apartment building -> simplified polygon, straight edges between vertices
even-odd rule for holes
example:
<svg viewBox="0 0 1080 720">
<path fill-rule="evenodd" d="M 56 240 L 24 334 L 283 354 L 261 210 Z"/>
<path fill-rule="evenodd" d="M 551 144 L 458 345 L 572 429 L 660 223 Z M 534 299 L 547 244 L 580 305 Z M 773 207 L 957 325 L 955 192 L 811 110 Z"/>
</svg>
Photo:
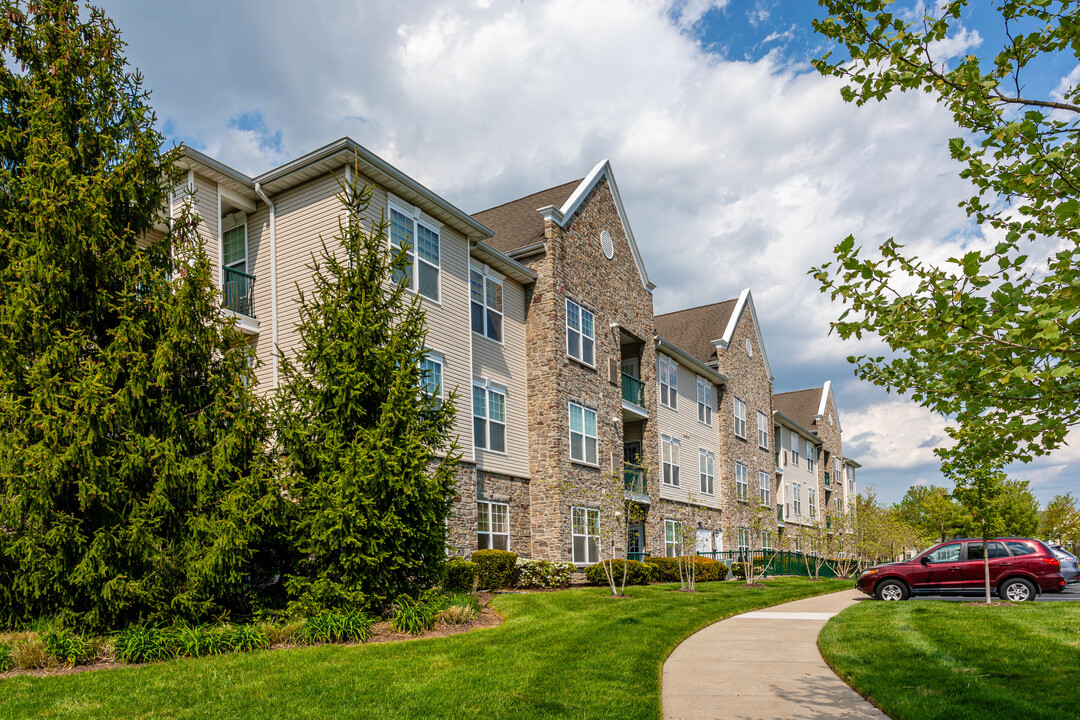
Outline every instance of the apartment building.
<svg viewBox="0 0 1080 720">
<path fill-rule="evenodd" d="M 655 317 L 650 282 L 609 162 L 598 163 L 586 177 L 469 215 L 346 137 L 261 175 L 249 177 L 187 147 L 179 160 L 187 175 L 173 195 L 172 213 L 190 202 L 202 220 L 200 231 L 224 293 L 222 312 L 234 318 L 258 357 L 257 387 L 272 393 L 280 384 L 275 346 L 289 354 L 298 343 L 299 293 L 312 287 L 309 266 L 325 240 L 331 252 L 342 209 L 335 195 L 353 172 L 374 190 L 366 218 L 389 220 L 388 252 L 408 251 L 413 268 L 405 279 L 427 312 L 429 351 L 423 367 L 429 390 L 457 398 L 456 436 L 464 452 L 447 540 L 455 553 L 466 554 L 478 548 L 504 548 L 523 555 L 586 564 L 596 561 L 619 507 L 633 507 L 635 521 L 617 544 L 635 553 L 661 555 L 689 551 L 684 538 L 694 536 L 699 552 L 750 546 L 752 529 L 769 546 L 778 506 L 787 495 L 775 460 L 784 426 L 774 412 L 773 379 L 751 293 L 720 303 Z M 788 424 L 841 461 L 838 425 L 834 437 L 792 411 Z M 836 414 L 827 383 L 827 413 Z"/>
</svg>

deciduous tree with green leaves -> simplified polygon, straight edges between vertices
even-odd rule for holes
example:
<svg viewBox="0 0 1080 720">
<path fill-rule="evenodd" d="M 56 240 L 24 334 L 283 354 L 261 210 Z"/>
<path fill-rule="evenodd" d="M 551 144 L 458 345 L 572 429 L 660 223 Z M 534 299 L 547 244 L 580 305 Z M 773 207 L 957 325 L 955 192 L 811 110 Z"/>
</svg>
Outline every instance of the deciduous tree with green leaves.
<svg viewBox="0 0 1080 720">
<path fill-rule="evenodd" d="M 918 530 L 924 541 L 933 542 L 942 542 L 949 538 L 968 533 L 972 523 L 970 514 L 954 499 L 948 489 L 934 485 L 923 486 L 915 485 L 910 488 L 896 507 L 897 516 L 904 522 Z"/>
<path fill-rule="evenodd" d="M 337 237 L 312 260 L 313 291 L 300 293 L 299 345 L 294 354 L 279 353 L 283 385 L 275 400 L 277 445 L 288 495 L 295 502 L 296 516 L 291 533 L 299 565 L 286 581 L 294 609 L 305 614 L 330 609 L 380 609 L 396 596 L 436 582 L 446 555 L 446 524 L 456 491 L 455 475 L 460 455 L 452 433 L 455 394 L 429 390 L 438 379 L 422 375 L 421 364 L 427 354 L 424 310 L 420 298 L 394 279 L 406 276 L 409 260 L 405 251 L 389 256 L 386 217 L 368 224 L 362 217 L 371 200 L 371 188 L 358 184 L 356 171 L 343 182 L 339 194 L 343 212 Z"/>
<path fill-rule="evenodd" d="M 969 453 L 944 462 L 942 466 L 943 471 L 954 483 L 954 496 L 968 511 L 985 547 L 988 541 L 1002 532 L 1001 499 L 1007 479 L 999 464 L 982 459 L 975 459 Z M 989 568 L 989 552 L 983 552 L 984 570 L 985 598 L 987 604 L 991 603 L 991 590 Z"/>
<path fill-rule="evenodd" d="M 1054 542 L 1069 543 L 1074 546 L 1080 542 L 1080 509 L 1071 493 L 1056 496 L 1049 501 L 1041 514 L 1039 534 L 1043 539 Z"/>
<path fill-rule="evenodd" d="M 100 11 L 57 0 L 0 1 L 0 625 L 17 625 L 48 615 L 97 631 L 145 620 L 199 620 L 246 607 L 257 549 L 282 512 L 264 451 L 267 434 L 266 412 L 251 390 L 250 350 L 240 334 L 220 316 L 220 297 L 190 212 L 173 221 L 163 218 L 173 177 L 174 153 L 164 153 L 139 76 L 127 69 L 117 28 Z M 157 242 L 142 250 L 139 241 L 152 235 Z"/>
<path fill-rule="evenodd" d="M 1008 479 L 1004 481 L 996 502 L 995 512 L 1000 519 L 1000 534 L 1024 537 L 1034 537 L 1038 531 L 1040 515 L 1040 507 L 1038 501 L 1030 489 L 1028 481 Z"/>
<path fill-rule="evenodd" d="M 972 249 L 940 266 L 911 256 L 894 238 L 881 245 L 876 254 L 864 255 L 851 235 L 836 247 L 836 261 L 812 270 L 824 291 L 848 306 L 833 327 L 843 339 L 877 335 L 894 353 L 851 357 L 859 377 L 910 396 L 924 406 L 956 419 L 955 428 L 978 427 L 953 448 L 937 450 L 945 459 L 972 453 L 977 457 L 1025 461 L 1061 446 L 1069 429 L 1080 421 L 1080 313 L 1080 162 L 1080 87 L 1069 85 L 1059 97 L 1028 95 L 1026 81 L 1046 56 L 1062 56 L 1074 66 L 1080 58 L 1080 18 L 1073 0 L 1003 0 L 995 3 L 1006 41 L 997 53 L 987 57 L 968 55 L 951 61 L 939 55 L 957 38 L 968 1 L 926 4 L 925 17 L 916 19 L 881 0 L 819 0 L 829 17 L 814 22 L 815 31 L 842 48 L 815 61 L 819 72 L 845 79 L 843 98 L 860 105 L 906 91 L 928 92 L 952 113 L 960 134 L 949 142 L 949 152 L 963 167 L 960 175 L 974 183 L 974 194 L 960 205 L 993 243 L 986 249 Z"/>
</svg>

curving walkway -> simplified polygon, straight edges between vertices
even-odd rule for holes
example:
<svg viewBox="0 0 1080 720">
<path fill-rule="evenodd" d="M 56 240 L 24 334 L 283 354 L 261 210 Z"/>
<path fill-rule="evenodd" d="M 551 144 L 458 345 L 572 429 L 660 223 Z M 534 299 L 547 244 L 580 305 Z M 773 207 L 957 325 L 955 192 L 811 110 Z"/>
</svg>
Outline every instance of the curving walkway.
<svg viewBox="0 0 1080 720">
<path fill-rule="evenodd" d="M 799 600 L 729 618 L 703 629 L 680 644 L 664 663 L 662 686 L 663 717 L 667 720 L 714 719 L 794 719 L 887 720 L 886 716 L 856 693 L 834 674 L 818 653 L 817 637 L 828 618 L 867 596 L 853 590 Z"/>
</svg>

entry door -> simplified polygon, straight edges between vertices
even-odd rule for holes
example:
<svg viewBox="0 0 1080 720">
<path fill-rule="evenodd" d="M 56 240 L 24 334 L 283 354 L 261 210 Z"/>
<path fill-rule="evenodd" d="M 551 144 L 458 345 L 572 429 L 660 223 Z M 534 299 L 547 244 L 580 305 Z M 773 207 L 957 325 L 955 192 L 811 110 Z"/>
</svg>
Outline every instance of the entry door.
<svg viewBox="0 0 1080 720">
<path fill-rule="evenodd" d="M 644 542 L 644 527 L 640 524 L 633 524 L 628 527 L 627 548 L 628 553 L 643 553 L 645 545 Z"/>
<path fill-rule="evenodd" d="M 636 379 L 640 379 L 639 370 L 639 360 L 637 357 L 633 357 L 622 360 L 621 365 L 621 372 L 626 374 Z"/>
<path fill-rule="evenodd" d="M 713 534 L 711 530 L 703 529 L 697 529 L 696 534 L 696 548 L 698 553 L 710 553 L 714 551 L 713 542 Z"/>
</svg>

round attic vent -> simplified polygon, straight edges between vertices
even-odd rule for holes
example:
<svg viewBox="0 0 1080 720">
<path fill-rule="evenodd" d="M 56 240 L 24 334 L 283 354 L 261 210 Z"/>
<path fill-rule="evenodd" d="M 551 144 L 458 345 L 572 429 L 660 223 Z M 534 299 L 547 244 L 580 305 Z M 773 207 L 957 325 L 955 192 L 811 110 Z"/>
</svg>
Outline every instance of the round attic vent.
<svg viewBox="0 0 1080 720">
<path fill-rule="evenodd" d="M 604 229 L 601 234 L 601 244 L 602 250 L 606 258 L 610 260 L 612 259 L 614 250 L 613 243 L 610 233 Z"/>
</svg>

